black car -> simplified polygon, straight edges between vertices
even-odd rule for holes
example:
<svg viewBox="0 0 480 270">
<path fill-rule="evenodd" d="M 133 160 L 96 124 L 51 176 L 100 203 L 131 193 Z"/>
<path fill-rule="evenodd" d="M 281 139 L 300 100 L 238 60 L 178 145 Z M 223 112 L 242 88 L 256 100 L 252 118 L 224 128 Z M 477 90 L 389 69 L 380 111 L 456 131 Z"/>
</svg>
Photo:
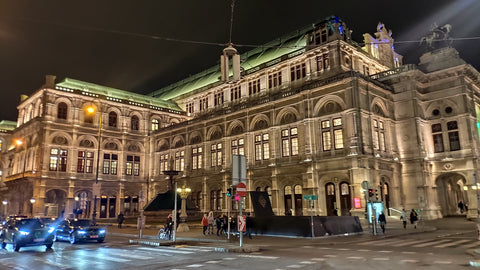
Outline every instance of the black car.
<svg viewBox="0 0 480 270">
<path fill-rule="evenodd" d="M 21 247 L 30 246 L 38 246 L 45 245 L 48 250 L 53 246 L 54 233 L 53 235 L 54 228 L 46 226 L 37 218 L 13 218 L 6 221 L 2 227 L 0 237 L 1 247 L 4 249 L 8 243 L 12 244 L 15 251 L 19 251 Z"/>
<path fill-rule="evenodd" d="M 106 234 L 106 229 L 93 224 L 91 220 L 85 219 L 66 219 L 68 220 L 61 221 L 56 228 L 54 236 L 55 241 L 63 240 L 68 241 L 72 244 L 74 244 L 80 241 L 94 240 L 100 243 L 104 241 Z"/>
</svg>

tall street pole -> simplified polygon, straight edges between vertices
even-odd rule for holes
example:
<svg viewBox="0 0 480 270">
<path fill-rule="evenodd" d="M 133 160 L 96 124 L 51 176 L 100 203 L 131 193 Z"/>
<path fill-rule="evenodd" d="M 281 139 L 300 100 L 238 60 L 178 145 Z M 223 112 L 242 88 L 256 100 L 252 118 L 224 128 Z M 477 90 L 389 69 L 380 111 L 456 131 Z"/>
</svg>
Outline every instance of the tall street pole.
<svg viewBox="0 0 480 270">
<path fill-rule="evenodd" d="M 173 223 L 173 228 L 172 237 L 174 243 L 176 240 L 176 236 L 177 216 L 177 183 L 178 182 L 174 181 L 174 176 L 178 175 L 180 171 L 174 170 L 174 164 L 173 159 L 170 159 L 169 166 L 170 166 L 169 170 L 162 171 L 164 172 L 162 173 L 168 176 L 169 176 L 169 181 L 170 179 L 171 186 L 174 190 L 174 203 Z M 174 183 L 174 187 L 172 187 L 173 182 Z"/>
<path fill-rule="evenodd" d="M 99 111 L 98 132 L 98 138 L 97 157 L 96 168 L 95 185 L 92 189 L 92 192 L 97 193 L 93 190 L 98 186 L 99 165 L 100 157 L 101 145 L 102 117 L 102 112 L 99 108 L 98 113 Z M 97 206 L 97 194 L 95 194 L 94 197 L 94 204 L 93 209 L 92 220 L 93 224 L 96 224 Z M 93 107 L 88 107 L 87 109 L 87 113 L 92 114 L 96 111 Z"/>
</svg>

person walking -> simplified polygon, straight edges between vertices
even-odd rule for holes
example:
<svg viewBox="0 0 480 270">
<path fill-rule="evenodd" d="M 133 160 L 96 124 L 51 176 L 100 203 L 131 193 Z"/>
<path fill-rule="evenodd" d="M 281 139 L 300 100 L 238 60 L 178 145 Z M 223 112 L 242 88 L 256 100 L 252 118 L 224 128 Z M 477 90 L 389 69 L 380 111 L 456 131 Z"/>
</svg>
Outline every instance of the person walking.
<svg viewBox="0 0 480 270">
<path fill-rule="evenodd" d="M 124 216 L 122 212 L 120 212 L 117 218 L 118 224 L 118 228 L 120 229 L 122 228 L 122 224 L 123 224 L 125 218 L 124 217 Z"/>
<path fill-rule="evenodd" d="M 401 219 L 403 224 L 403 228 L 406 229 L 407 221 L 407 214 L 405 210 L 406 209 L 402 209 L 401 215 L 400 219 Z"/>
<path fill-rule="evenodd" d="M 216 234 L 218 236 L 220 236 L 220 233 L 222 233 L 223 227 L 223 216 L 219 216 L 215 219 L 216 231 L 217 229 Z"/>
<path fill-rule="evenodd" d="M 415 230 L 416 228 L 418 219 L 418 215 L 415 210 L 416 209 L 412 209 L 410 215 L 410 221 L 412 225 L 414 225 Z"/>
<path fill-rule="evenodd" d="M 207 218 L 208 220 L 208 234 L 214 234 L 214 228 L 215 220 L 213 215 L 213 211 L 210 211 Z"/>
<path fill-rule="evenodd" d="M 385 230 L 386 220 L 385 214 L 382 212 L 381 212 L 378 218 L 378 220 L 379 222 L 383 233 L 385 234 Z"/>
<path fill-rule="evenodd" d="M 165 232 L 167 234 L 168 238 L 168 240 L 171 240 L 173 227 L 173 215 L 171 214 L 170 213 L 167 217 L 166 221 Z"/>
<path fill-rule="evenodd" d="M 209 224 L 208 222 L 208 218 L 207 214 L 204 214 L 203 218 L 202 219 L 201 224 L 203 227 L 203 234 L 204 236 L 206 232 Z"/>
<path fill-rule="evenodd" d="M 462 201 L 460 200 L 458 204 L 458 207 L 460 214 L 463 214 L 464 210 L 464 205 Z"/>
</svg>

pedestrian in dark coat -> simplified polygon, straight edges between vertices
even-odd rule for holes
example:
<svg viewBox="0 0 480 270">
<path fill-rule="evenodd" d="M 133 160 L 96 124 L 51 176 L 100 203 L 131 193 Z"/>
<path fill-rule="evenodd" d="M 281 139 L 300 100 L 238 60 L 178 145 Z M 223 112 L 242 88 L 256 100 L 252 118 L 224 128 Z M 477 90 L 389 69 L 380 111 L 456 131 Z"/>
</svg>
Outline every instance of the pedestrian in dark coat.
<svg viewBox="0 0 480 270">
<path fill-rule="evenodd" d="M 222 216 L 218 216 L 215 220 L 216 231 L 216 235 L 218 236 L 222 233 L 223 227 L 223 218 Z"/>
<path fill-rule="evenodd" d="M 246 218 L 246 235 L 247 235 L 249 239 L 253 239 L 252 238 L 251 234 L 254 227 L 254 223 L 253 219 L 250 215 L 250 213 L 247 213 Z"/>
<path fill-rule="evenodd" d="M 412 225 L 414 225 L 415 230 L 416 228 L 417 223 L 418 219 L 418 216 L 415 210 L 413 209 L 412 208 L 410 215 L 410 221 Z"/>
<path fill-rule="evenodd" d="M 382 232 L 385 233 L 386 217 L 384 213 L 382 212 L 381 212 L 378 218 L 378 220 L 382 229 Z"/>
<path fill-rule="evenodd" d="M 125 218 L 124 217 L 123 213 L 121 212 L 120 212 L 117 218 L 118 224 L 118 228 L 121 228 Z"/>
</svg>

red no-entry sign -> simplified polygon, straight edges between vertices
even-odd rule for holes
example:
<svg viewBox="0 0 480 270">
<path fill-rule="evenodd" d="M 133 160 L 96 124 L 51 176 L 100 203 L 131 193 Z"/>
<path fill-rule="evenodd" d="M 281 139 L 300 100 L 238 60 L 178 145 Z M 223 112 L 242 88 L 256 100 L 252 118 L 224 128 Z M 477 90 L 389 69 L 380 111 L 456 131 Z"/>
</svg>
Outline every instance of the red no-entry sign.
<svg viewBox="0 0 480 270">
<path fill-rule="evenodd" d="M 239 183 L 237 186 L 236 191 L 237 195 L 242 196 L 240 197 L 244 197 L 246 194 L 246 185 L 243 183 Z"/>
</svg>

